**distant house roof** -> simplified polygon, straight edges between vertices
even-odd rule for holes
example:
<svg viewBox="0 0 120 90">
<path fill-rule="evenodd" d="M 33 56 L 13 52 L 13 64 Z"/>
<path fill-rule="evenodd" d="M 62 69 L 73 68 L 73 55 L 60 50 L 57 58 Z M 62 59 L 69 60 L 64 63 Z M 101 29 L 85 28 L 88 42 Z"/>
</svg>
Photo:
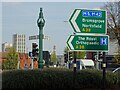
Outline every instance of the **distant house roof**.
<svg viewBox="0 0 120 90">
<path fill-rule="evenodd" d="M 24 57 L 27 59 L 28 59 L 28 53 L 19 53 L 18 56 L 19 61 L 20 60 Z"/>
<path fill-rule="evenodd" d="M 0 59 L 6 59 L 7 57 L 8 52 L 0 52 Z M 18 53 L 18 59 L 22 59 L 23 57 L 24 56 L 25 56 L 27 60 L 28 56 L 28 53 Z"/>
</svg>

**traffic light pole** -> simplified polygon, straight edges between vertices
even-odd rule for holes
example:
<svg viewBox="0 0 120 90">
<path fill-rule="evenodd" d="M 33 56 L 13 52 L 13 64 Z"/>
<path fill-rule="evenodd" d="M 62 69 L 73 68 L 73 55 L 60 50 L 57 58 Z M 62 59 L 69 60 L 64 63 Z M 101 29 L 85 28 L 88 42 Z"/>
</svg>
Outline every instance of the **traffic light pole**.
<svg viewBox="0 0 120 90">
<path fill-rule="evenodd" d="M 105 52 L 103 52 L 103 61 L 102 65 L 103 71 L 102 84 L 102 89 L 100 90 L 106 90 L 106 61 Z"/>
<path fill-rule="evenodd" d="M 67 52 L 68 54 L 68 63 L 69 61 L 69 51 Z"/>
<path fill-rule="evenodd" d="M 45 21 L 43 17 L 43 15 L 42 8 L 40 8 L 39 18 L 38 18 L 37 22 L 39 29 L 39 55 L 38 64 L 38 68 L 43 69 L 43 51 L 42 53 L 43 49 L 43 29 L 45 22 Z"/>
<path fill-rule="evenodd" d="M 74 63 L 73 67 L 74 65 L 73 74 L 73 89 L 75 90 L 76 86 L 76 51 L 74 51 Z"/>
</svg>

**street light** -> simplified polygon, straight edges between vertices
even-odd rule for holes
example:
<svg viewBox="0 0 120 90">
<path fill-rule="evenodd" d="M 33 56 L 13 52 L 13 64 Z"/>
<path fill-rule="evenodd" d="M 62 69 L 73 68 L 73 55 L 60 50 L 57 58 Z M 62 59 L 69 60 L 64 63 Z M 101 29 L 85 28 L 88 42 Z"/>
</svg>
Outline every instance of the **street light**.
<svg viewBox="0 0 120 90">
<path fill-rule="evenodd" d="M 40 8 L 39 19 L 38 17 L 37 24 L 39 28 L 39 55 L 38 64 L 38 68 L 42 69 L 43 67 L 43 51 L 42 53 L 43 49 L 43 35 L 44 37 L 43 32 L 43 28 L 45 24 L 45 21 L 43 15 L 42 8 Z"/>
</svg>

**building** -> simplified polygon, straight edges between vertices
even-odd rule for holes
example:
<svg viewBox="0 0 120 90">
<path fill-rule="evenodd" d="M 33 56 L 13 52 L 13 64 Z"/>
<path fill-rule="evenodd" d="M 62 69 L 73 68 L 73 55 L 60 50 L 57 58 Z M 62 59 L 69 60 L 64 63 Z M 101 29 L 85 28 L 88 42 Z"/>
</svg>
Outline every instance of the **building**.
<svg viewBox="0 0 120 90">
<path fill-rule="evenodd" d="M 9 48 L 11 48 L 13 45 L 6 42 L 2 44 L 2 52 L 7 52 Z"/>
<path fill-rule="evenodd" d="M 16 52 L 23 53 L 25 53 L 25 35 L 23 34 L 14 34 L 13 37 L 13 46 L 16 50 Z"/>
<path fill-rule="evenodd" d="M 45 61 L 45 65 L 48 66 L 49 66 L 50 59 L 50 55 L 49 51 L 43 51 L 43 60 Z"/>
<path fill-rule="evenodd" d="M 57 63 L 61 66 L 65 65 L 64 64 L 64 55 L 57 55 Z"/>
<path fill-rule="evenodd" d="M 32 60 L 30 59 L 33 59 L 29 57 L 27 53 L 19 53 L 18 56 L 18 60 L 20 61 L 19 64 L 19 69 L 32 69 Z M 37 69 L 38 67 L 38 62 L 37 61 L 33 61 L 33 69 Z"/>
</svg>

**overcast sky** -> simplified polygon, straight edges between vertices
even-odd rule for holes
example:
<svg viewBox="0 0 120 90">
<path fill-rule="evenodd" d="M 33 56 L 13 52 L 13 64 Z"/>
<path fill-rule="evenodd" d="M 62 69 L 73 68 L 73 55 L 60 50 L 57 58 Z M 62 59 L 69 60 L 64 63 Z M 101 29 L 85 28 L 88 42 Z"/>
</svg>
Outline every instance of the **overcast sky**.
<svg viewBox="0 0 120 90">
<path fill-rule="evenodd" d="M 3 2 L 100 2 L 113 1 L 119 1 L 117 0 L 0 0 Z"/>
<path fill-rule="evenodd" d="M 6 42 L 11 43 L 12 43 L 12 35 L 16 33 L 23 34 L 27 35 L 26 36 L 26 47 L 27 51 L 31 51 L 31 43 L 33 42 L 37 42 L 38 44 L 38 40 L 29 41 L 29 36 L 35 35 L 39 34 L 38 33 L 37 21 L 39 13 L 39 8 L 42 7 L 43 9 L 43 13 L 45 20 L 44 35 L 49 37 L 49 40 L 44 40 L 44 50 L 53 51 L 53 47 L 55 44 L 57 54 L 63 54 L 64 49 L 66 46 L 66 42 L 68 38 L 72 33 L 73 35 L 73 30 L 68 22 L 63 22 L 69 20 L 71 14 L 75 8 L 80 8 L 95 9 L 104 6 L 104 2 L 66 2 L 13 2 L 11 3 L 7 2 L 3 2 L 2 5 L 2 43 Z"/>
<path fill-rule="evenodd" d="M 73 30 L 68 22 L 64 22 L 64 21 L 68 21 L 72 12 L 73 12 L 75 8 L 81 8 L 94 9 L 102 7 L 106 1 L 120 1 L 118 0 L 0 0 L 0 13 L 1 11 L 0 18 L 0 46 L 1 47 L 1 44 L 5 42 L 12 43 L 12 35 L 16 33 L 23 34 L 27 35 L 26 36 L 26 48 L 27 52 L 31 51 L 31 45 L 33 42 L 37 42 L 38 44 L 38 40 L 35 40 L 31 41 L 27 38 L 32 35 L 37 35 L 38 33 L 38 29 L 36 21 L 37 21 L 39 12 L 39 8 L 42 7 L 45 20 L 46 21 L 44 29 L 44 35 L 49 37 L 49 40 L 44 40 L 44 50 L 53 51 L 53 47 L 55 44 L 57 54 L 63 54 L 64 49 L 66 46 L 66 42 L 68 38 L 72 33 L 73 35 Z M 110 52 L 115 50 L 110 49 Z M 1 48 L 0 49 L 1 52 Z"/>
</svg>

